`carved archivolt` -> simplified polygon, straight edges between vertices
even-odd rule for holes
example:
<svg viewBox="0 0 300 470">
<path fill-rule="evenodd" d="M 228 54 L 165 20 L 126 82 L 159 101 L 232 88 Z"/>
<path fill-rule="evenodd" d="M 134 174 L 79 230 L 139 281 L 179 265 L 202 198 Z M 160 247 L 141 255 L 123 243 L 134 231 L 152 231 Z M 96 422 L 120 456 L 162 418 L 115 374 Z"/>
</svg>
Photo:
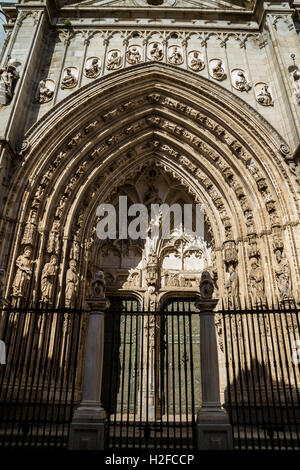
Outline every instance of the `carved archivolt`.
<svg viewBox="0 0 300 470">
<path fill-rule="evenodd" d="M 296 196 L 296 183 L 285 161 L 290 155 L 282 150 L 283 141 L 257 118 L 259 124 L 255 126 L 256 114 L 248 108 L 204 79 L 197 83 L 190 82 L 188 87 L 176 73 L 170 72 L 176 83 L 167 93 L 158 81 L 158 72 L 154 66 L 155 92 L 151 83 L 151 72 L 147 71 L 148 84 L 145 92 L 145 77 L 141 73 L 141 81 L 129 74 L 125 82 L 132 99 L 125 101 L 121 93 L 110 94 L 109 85 L 98 96 L 95 89 L 75 93 L 72 115 L 64 114 L 65 104 L 42 119 L 26 138 L 30 143 L 23 155 L 24 162 L 8 197 L 6 216 L 20 219 L 20 226 L 15 228 L 12 252 L 2 254 L 9 258 L 12 268 L 8 276 L 8 292 L 20 292 L 26 284 L 26 275 L 19 273 L 22 255 L 31 270 L 31 253 L 20 246 L 37 246 L 40 254 L 34 268 L 36 279 L 41 279 L 44 270 L 44 287 L 37 296 L 44 302 L 51 302 L 52 291 L 49 283 L 61 282 L 68 293 L 64 303 L 72 306 L 74 292 L 81 293 L 79 280 L 86 275 L 86 255 L 95 235 L 95 212 L 99 202 L 109 200 L 122 184 L 149 165 L 154 163 L 185 187 L 195 200 L 205 204 L 213 233 L 216 252 L 223 250 L 227 253 L 224 259 L 218 255 L 218 275 L 224 286 L 219 285 L 223 295 L 236 296 L 238 279 L 239 291 L 244 293 L 249 284 L 252 298 L 267 290 L 261 283 L 261 259 L 269 254 L 269 235 L 280 232 L 291 262 L 290 276 L 299 276 L 293 228 L 299 222 Z M 272 283 L 272 294 L 284 291 L 282 272 L 288 273 L 287 264 L 278 256 L 271 259 L 269 272 L 264 272 L 264 283 Z M 249 246 L 249 238 L 260 241 L 259 256 L 255 253 L 255 243 L 251 243 L 252 254 L 249 258 L 249 266 L 241 261 Z M 286 203 L 274 182 L 282 179 L 287 182 L 288 212 Z M 54 259 L 62 255 L 60 272 L 56 271 Z M 229 245 L 222 245 L 227 242 L 233 243 L 231 251 L 236 250 L 237 258 L 229 254 Z M 80 124 L 72 118 L 79 112 L 82 118 Z M 52 269 L 52 277 L 45 274 Z M 55 139 L 48 137 L 55 132 Z M 283 234 L 289 226 L 288 235 Z M 11 204 L 16 197 L 17 204 Z"/>
</svg>

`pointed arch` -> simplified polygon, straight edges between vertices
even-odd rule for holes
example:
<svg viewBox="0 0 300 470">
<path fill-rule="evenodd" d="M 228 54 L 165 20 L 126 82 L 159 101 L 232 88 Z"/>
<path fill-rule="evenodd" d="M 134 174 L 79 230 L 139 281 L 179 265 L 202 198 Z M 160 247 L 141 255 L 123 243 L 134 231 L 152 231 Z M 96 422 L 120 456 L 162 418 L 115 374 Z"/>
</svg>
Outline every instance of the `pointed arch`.
<svg viewBox="0 0 300 470">
<path fill-rule="evenodd" d="M 40 272 L 47 249 L 47 239 L 54 220 L 60 221 L 59 239 L 62 255 L 61 261 L 60 286 L 67 266 L 69 246 L 76 227 L 82 249 L 87 249 L 88 241 L 94 229 L 96 208 L 99 203 L 110 199 L 119 186 L 132 178 L 147 165 L 155 165 L 183 185 L 196 201 L 204 204 L 208 218 L 211 222 L 218 259 L 218 268 L 221 273 L 226 265 L 226 242 L 232 242 L 238 251 L 239 270 L 245 294 L 248 286 L 248 259 L 251 254 L 250 238 L 258 246 L 252 255 L 271 262 L 265 263 L 266 278 L 272 294 L 276 293 L 273 250 L 278 246 L 292 261 L 292 274 L 299 280 L 298 242 L 296 232 L 299 222 L 299 202 L 297 198 L 297 183 L 289 168 L 290 153 L 288 147 L 281 137 L 259 113 L 240 99 L 220 86 L 193 73 L 166 64 L 146 63 L 116 72 L 99 79 L 75 92 L 59 103 L 28 131 L 23 146 L 22 159 L 7 197 L 5 216 L 11 222 L 2 227 L 4 233 L 13 234 L 11 246 L 3 246 L 1 255 L 8 267 L 8 292 L 14 276 L 14 263 L 22 248 L 25 229 L 32 211 L 36 213 L 36 221 L 31 243 L 35 245 L 37 259 L 36 275 Z M 81 276 L 84 277 L 87 262 L 81 259 Z"/>
</svg>

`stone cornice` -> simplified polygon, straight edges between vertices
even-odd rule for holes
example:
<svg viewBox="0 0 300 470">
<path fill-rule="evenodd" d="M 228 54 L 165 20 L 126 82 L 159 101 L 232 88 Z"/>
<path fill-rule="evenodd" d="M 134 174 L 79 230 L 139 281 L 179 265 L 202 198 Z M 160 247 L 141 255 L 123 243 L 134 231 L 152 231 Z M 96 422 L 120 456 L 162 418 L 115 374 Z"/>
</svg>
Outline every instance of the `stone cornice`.
<svg viewBox="0 0 300 470">
<path fill-rule="evenodd" d="M 225 30 L 238 30 L 257 31 L 262 29 L 267 14 L 277 15 L 286 14 L 294 15 L 298 5 L 291 6 L 287 3 L 277 2 L 268 3 L 257 0 L 253 9 L 242 9 L 238 10 L 232 9 L 186 8 L 151 8 L 135 6 L 114 7 L 96 6 L 71 2 L 73 5 L 59 7 L 60 2 L 53 0 L 44 0 L 34 3 L 23 1 L 19 4 L 11 4 L 3 5 L 3 10 L 14 22 L 19 11 L 46 9 L 49 20 L 52 24 L 62 27 L 65 19 L 70 19 L 73 28 L 106 27 L 118 28 L 138 24 L 139 28 L 151 27 L 156 28 L 169 27 L 175 30 L 178 26 L 182 29 Z M 154 18 L 158 21 L 153 22 Z"/>
</svg>

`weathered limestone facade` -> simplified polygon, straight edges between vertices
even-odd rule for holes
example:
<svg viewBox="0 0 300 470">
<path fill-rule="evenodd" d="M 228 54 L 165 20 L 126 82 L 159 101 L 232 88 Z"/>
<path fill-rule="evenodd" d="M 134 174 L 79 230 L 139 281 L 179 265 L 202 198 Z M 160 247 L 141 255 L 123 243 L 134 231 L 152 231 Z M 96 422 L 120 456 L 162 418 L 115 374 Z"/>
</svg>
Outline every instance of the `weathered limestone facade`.
<svg viewBox="0 0 300 470">
<path fill-rule="evenodd" d="M 1 56 L 0 124 L 1 128 L 1 224 L 0 267 L 5 270 L 3 285 L 4 296 L 18 305 L 27 299 L 41 304 L 79 306 L 85 298 L 88 284 L 98 269 L 105 271 L 107 294 L 129 295 L 141 300 L 149 310 L 154 310 L 169 297 L 190 296 L 197 294 L 201 272 L 209 268 L 215 282 L 217 297 L 235 303 L 240 296 L 254 302 L 276 299 L 300 301 L 299 161 L 300 75 L 299 2 L 260 2 L 164 0 L 160 5 L 151 5 L 145 0 L 108 1 L 21 0 L 15 5 L 4 5 L 4 11 L 10 18 Z M 170 241 L 155 240 L 150 246 L 120 239 L 104 244 L 95 235 L 97 206 L 102 202 L 114 202 L 123 194 L 132 202 L 202 203 L 206 214 L 206 243 L 201 245 L 175 231 Z"/>
</svg>

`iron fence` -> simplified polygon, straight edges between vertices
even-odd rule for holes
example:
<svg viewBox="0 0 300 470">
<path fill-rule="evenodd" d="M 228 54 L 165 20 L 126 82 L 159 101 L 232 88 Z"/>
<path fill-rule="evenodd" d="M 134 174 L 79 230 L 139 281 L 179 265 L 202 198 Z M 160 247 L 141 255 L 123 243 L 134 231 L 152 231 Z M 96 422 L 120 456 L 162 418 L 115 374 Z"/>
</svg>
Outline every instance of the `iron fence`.
<svg viewBox="0 0 300 470">
<path fill-rule="evenodd" d="M 78 360 L 79 338 L 82 320 L 81 312 L 68 310 L 63 311 L 46 309 L 15 309 L 6 308 L 0 312 L 0 338 L 5 342 L 7 354 L 6 365 L 0 365 L 0 447 L 27 448 L 62 448 L 67 446 L 69 427 L 73 412 L 76 388 L 75 383 Z"/>
<path fill-rule="evenodd" d="M 196 310 L 194 300 L 171 300 L 160 312 L 141 312 L 137 302 L 129 301 L 119 309 L 112 301 L 112 309 L 105 313 L 105 338 L 102 399 L 107 415 L 106 444 L 108 448 L 196 448 L 196 416 L 201 403 L 200 338 L 200 317 Z M 235 449 L 300 449 L 300 369 L 299 309 L 291 304 L 273 306 L 264 305 L 248 308 L 222 308 L 216 315 L 216 328 L 219 346 L 219 362 L 221 367 L 222 403 L 227 410 L 232 424 Z M 80 402 L 84 335 L 87 317 L 83 310 L 24 309 L 7 307 L 0 312 L 0 339 L 6 341 L 7 365 L 0 365 L 0 446 L 5 448 L 66 448 L 70 424 L 74 409 Z"/>
<path fill-rule="evenodd" d="M 227 382 L 224 398 L 224 406 L 228 410 L 233 428 L 234 444 L 236 449 L 279 449 L 294 450 L 300 448 L 300 402 L 299 398 L 300 378 L 300 361 L 299 310 L 291 303 L 268 306 L 267 304 L 244 309 L 238 308 L 223 310 L 221 314 L 222 320 L 217 320 L 218 325 L 223 327 L 222 335 L 224 342 L 223 346 L 225 355 Z"/>
</svg>

